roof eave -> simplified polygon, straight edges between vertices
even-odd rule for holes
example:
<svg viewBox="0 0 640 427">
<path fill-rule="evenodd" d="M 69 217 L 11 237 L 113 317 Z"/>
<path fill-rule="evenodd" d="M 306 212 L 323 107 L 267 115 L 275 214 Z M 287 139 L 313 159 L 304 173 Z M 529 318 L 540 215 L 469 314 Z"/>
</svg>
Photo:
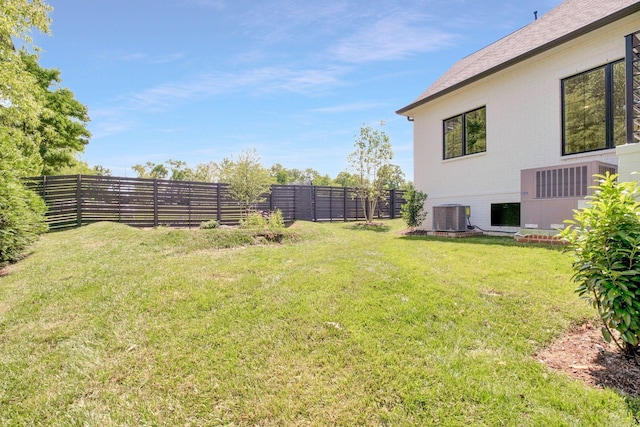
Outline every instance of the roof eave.
<svg viewBox="0 0 640 427">
<path fill-rule="evenodd" d="M 398 115 L 410 116 L 409 112 L 414 109 L 436 99 L 470 84 L 525 60 L 535 56 L 583 35 L 623 18 L 636 12 L 640 11 L 640 1 L 617 11 L 603 18 L 536 48 L 523 54 L 513 58 L 463 81 L 431 95 L 416 101 L 396 111 Z"/>
</svg>

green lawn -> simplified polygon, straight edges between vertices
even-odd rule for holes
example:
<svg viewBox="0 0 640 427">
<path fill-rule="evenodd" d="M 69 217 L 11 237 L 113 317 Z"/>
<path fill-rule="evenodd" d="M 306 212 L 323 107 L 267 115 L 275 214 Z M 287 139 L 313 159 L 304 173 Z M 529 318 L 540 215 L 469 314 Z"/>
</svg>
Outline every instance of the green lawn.
<svg viewBox="0 0 640 427">
<path fill-rule="evenodd" d="M 573 293 L 569 255 L 554 247 L 518 246 L 509 238 L 472 238 L 457 240 L 400 236 L 401 222 L 396 219 L 377 231 L 359 229 L 351 224 L 296 223 L 284 238 L 285 244 L 225 248 L 243 240 L 226 230 L 139 230 L 116 224 L 102 223 L 44 236 L 26 259 L 8 268 L 10 274 L 0 279 L 0 425 L 174 426 L 183 425 L 345 425 L 625 426 L 634 422 L 623 397 L 610 390 L 596 390 L 545 368 L 531 355 L 575 323 L 595 313 Z"/>
</svg>

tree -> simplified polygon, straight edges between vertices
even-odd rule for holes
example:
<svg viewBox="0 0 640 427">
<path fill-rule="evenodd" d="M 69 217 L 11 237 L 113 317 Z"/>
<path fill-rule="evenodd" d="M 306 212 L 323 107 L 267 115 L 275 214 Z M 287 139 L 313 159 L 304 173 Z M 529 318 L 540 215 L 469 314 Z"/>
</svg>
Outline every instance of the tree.
<svg viewBox="0 0 640 427">
<path fill-rule="evenodd" d="M 88 111 L 86 107 L 74 98 L 74 94 L 68 89 L 58 87 L 61 80 L 59 70 L 41 68 L 37 61 L 37 55 L 21 52 L 21 58 L 28 72 L 35 78 L 40 89 L 42 106 L 37 124 L 30 132 L 36 135 L 39 148 L 39 153 L 42 160 L 42 175 L 57 175 L 63 167 L 74 165 L 76 154 L 84 151 L 85 146 L 89 141 L 91 135 L 86 126 L 89 121 Z"/>
<path fill-rule="evenodd" d="M 75 158 L 74 164 L 65 167 L 56 172 L 61 175 L 76 175 L 80 174 L 84 175 L 111 176 L 111 170 L 101 165 L 90 166 L 84 161 Z"/>
<path fill-rule="evenodd" d="M 388 136 L 384 131 L 378 130 L 364 124 L 360 129 L 360 134 L 355 136 L 356 139 L 354 143 L 355 151 L 348 156 L 348 161 L 357 181 L 357 197 L 361 199 L 365 218 L 368 224 L 372 224 L 374 214 L 379 200 L 383 194 L 383 182 L 381 174 L 382 169 L 389 165 L 393 155 Z M 380 127 L 384 126 L 384 122 L 380 122 Z"/>
<path fill-rule="evenodd" d="M 42 90 L 35 78 L 31 75 L 22 59 L 22 52 L 27 51 L 27 46 L 14 47 L 14 40 L 28 46 L 31 42 L 29 34 L 33 28 L 45 33 L 49 32 L 49 21 L 48 12 L 52 9 L 40 0 L 3 0 L 0 23 L 0 267 L 19 258 L 26 247 L 36 239 L 38 234 L 46 229 L 44 221 L 44 204 L 41 199 L 23 185 L 23 178 L 41 173 L 42 160 L 39 154 L 38 139 L 29 130 L 38 126 L 42 109 Z"/>
<path fill-rule="evenodd" d="M 287 185 L 291 183 L 291 178 L 288 170 L 279 163 L 275 163 L 277 164 L 272 165 L 270 169 L 270 174 L 275 180 L 277 184 Z"/>
<path fill-rule="evenodd" d="M 387 190 L 398 189 L 402 187 L 405 182 L 405 176 L 400 166 L 391 164 L 386 165 L 382 166 L 379 173 L 380 179 L 382 182 L 382 188 Z"/>
<path fill-rule="evenodd" d="M 328 174 L 322 175 L 318 175 L 310 182 L 314 185 L 317 186 L 330 186 L 334 185 L 334 183 L 330 176 Z"/>
<path fill-rule="evenodd" d="M 334 180 L 334 183 L 340 186 L 345 187 L 358 187 L 358 180 L 357 176 L 346 171 L 343 171 L 338 174 Z"/>
<path fill-rule="evenodd" d="M 140 178 L 165 179 L 168 175 L 168 171 L 166 167 L 162 164 L 156 164 L 152 162 L 147 162 L 143 165 L 141 164 L 137 164 L 131 167 L 138 175 L 139 179 Z"/>
<path fill-rule="evenodd" d="M 193 175 L 193 171 L 188 167 L 186 162 L 178 160 L 169 159 L 166 163 L 171 171 L 171 175 L 169 179 L 172 180 L 181 181 L 192 180 Z"/>
<path fill-rule="evenodd" d="M 265 200 L 264 195 L 270 193 L 274 180 L 270 173 L 270 171 L 262 166 L 260 157 L 255 149 L 244 151 L 238 156 L 237 160 L 225 158 L 218 166 L 219 170 L 219 177 L 222 182 L 229 184 L 229 194 L 233 199 L 238 201 L 242 209 L 242 214 L 245 218 L 252 206 Z"/>
<path fill-rule="evenodd" d="M 194 170 L 189 169 L 190 174 L 187 176 L 187 180 L 195 181 L 208 182 L 213 182 L 217 181 L 218 168 L 215 162 L 204 163 L 198 164 Z"/>
</svg>

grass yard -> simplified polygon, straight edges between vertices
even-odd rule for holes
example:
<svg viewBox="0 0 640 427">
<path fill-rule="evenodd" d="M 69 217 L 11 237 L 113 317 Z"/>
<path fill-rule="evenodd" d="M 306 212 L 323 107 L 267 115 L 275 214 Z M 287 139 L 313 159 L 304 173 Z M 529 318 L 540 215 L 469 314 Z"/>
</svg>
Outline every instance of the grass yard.
<svg viewBox="0 0 640 427">
<path fill-rule="evenodd" d="M 0 278 L 0 425 L 170 426 L 229 425 L 243 426 L 308 425 L 578 426 L 633 425 L 633 419 L 624 397 L 610 390 L 598 390 L 547 369 L 531 356 L 573 324 L 595 313 L 573 293 L 569 256 L 556 247 L 518 246 L 511 239 L 482 237 L 459 240 L 399 236 L 403 223 L 396 219 L 377 232 L 344 224 L 297 223 L 281 237 L 285 244 L 236 247 L 249 241 L 226 230 L 140 230 L 108 222 L 44 236 L 28 258 L 8 268 L 9 275 Z"/>
</svg>

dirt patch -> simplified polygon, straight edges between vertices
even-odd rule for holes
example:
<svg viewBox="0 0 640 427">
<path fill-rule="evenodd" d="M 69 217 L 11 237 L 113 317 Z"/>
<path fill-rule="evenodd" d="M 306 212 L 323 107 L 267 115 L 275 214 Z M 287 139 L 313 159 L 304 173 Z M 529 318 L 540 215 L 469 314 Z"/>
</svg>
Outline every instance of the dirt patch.
<svg viewBox="0 0 640 427">
<path fill-rule="evenodd" d="M 0 267 L 0 277 L 8 275 L 8 271 L 7 271 L 6 267 Z"/>
<path fill-rule="evenodd" d="M 640 397 L 640 365 L 634 360 L 627 357 L 618 350 L 613 343 L 609 344 L 604 341 L 599 327 L 590 322 L 573 328 L 546 348 L 535 355 L 536 359 L 554 370 L 563 372 L 573 378 L 581 380 L 592 387 L 616 389 L 632 397 Z"/>
</svg>

